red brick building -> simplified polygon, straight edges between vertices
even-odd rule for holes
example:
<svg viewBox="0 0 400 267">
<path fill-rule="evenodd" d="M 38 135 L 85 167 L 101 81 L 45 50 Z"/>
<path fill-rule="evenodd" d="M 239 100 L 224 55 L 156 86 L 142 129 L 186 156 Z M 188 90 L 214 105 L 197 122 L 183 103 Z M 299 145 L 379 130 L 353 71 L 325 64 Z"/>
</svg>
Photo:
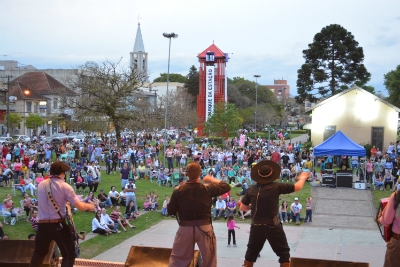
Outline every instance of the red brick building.
<svg viewBox="0 0 400 267">
<path fill-rule="evenodd" d="M 274 84 L 272 85 L 264 85 L 266 86 L 271 90 L 274 95 L 278 100 L 282 100 L 287 99 L 290 95 L 290 85 L 287 84 L 287 80 L 283 80 L 274 80 Z"/>
</svg>

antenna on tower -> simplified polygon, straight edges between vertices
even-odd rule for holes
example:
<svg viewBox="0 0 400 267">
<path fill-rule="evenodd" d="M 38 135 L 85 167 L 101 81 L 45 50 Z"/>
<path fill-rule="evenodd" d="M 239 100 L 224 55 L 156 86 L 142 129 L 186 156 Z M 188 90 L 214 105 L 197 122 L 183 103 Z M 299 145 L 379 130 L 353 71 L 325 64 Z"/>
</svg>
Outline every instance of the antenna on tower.
<svg viewBox="0 0 400 267">
<path fill-rule="evenodd" d="M 140 26 L 140 18 L 141 20 L 140 15 L 139 13 L 137 20 L 138 18 L 138 23 Z"/>
</svg>

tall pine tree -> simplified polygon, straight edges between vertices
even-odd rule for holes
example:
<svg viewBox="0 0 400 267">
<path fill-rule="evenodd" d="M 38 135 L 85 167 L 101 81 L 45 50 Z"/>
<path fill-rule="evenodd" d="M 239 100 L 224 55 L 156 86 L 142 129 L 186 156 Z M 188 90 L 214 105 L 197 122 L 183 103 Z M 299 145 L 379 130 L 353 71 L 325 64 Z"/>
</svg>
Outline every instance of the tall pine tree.
<svg viewBox="0 0 400 267">
<path fill-rule="evenodd" d="M 189 71 L 188 75 L 186 75 L 187 82 L 185 84 L 185 88 L 187 88 L 189 94 L 193 96 L 194 97 L 193 104 L 196 104 L 197 100 L 197 97 L 199 93 L 199 73 L 197 69 L 194 65 L 192 65 Z"/>
<path fill-rule="evenodd" d="M 355 39 L 353 35 L 340 25 L 333 24 L 323 28 L 319 33 L 314 36 L 313 43 L 309 44 L 307 49 L 302 51 L 305 62 L 298 71 L 297 89 L 298 93 L 296 100 L 301 103 L 306 100 L 316 100 L 317 96 L 325 97 L 336 94 L 354 83 L 360 86 L 364 86 L 369 80 L 371 75 L 362 63 L 364 59 L 363 49 Z"/>
</svg>

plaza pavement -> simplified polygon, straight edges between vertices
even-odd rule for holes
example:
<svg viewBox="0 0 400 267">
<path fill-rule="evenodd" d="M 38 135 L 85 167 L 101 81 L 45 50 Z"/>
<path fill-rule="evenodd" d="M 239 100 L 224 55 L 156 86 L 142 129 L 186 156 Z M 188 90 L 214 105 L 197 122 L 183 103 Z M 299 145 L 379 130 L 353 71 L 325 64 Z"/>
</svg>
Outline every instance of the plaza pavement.
<svg viewBox="0 0 400 267">
<path fill-rule="evenodd" d="M 375 211 L 371 200 L 372 196 L 370 190 L 361 190 L 337 188 L 314 187 L 313 192 L 314 199 L 313 206 L 313 222 L 304 223 L 300 226 L 283 224 L 286 233 L 292 257 L 347 261 L 362 262 L 369 262 L 371 267 L 382 266 L 386 248 L 383 240 L 374 222 Z M 165 220 L 138 234 L 94 258 L 94 260 L 103 260 L 121 262 L 125 261 L 131 246 L 142 246 L 171 248 L 178 225 L 175 220 Z M 227 247 L 227 228 L 224 219 L 213 223 L 217 240 L 217 246 L 218 266 L 225 267 L 238 267 L 243 264 L 250 227 L 249 223 L 241 223 L 237 220 L 240 229 L 236 229 L 237 247 Z M 267 242 L 254 266 L 279 266 L 278 259 Z"/>
</svg>

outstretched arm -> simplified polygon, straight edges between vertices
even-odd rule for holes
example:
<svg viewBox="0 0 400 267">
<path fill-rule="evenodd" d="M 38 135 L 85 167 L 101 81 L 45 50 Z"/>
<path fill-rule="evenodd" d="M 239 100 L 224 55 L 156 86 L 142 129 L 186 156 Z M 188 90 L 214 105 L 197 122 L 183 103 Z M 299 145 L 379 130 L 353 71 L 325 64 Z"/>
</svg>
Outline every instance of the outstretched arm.
<svg viewBox="0 0 400 267">
<path fill-rule="evenodd" d="M 303 188 L 305 181 L 309 178 L 310 174 L 309 172 L 303 172 L 297 177 L 298 181 L 295 185 L 295 192 L 299 191 Z"/>
</svg>

